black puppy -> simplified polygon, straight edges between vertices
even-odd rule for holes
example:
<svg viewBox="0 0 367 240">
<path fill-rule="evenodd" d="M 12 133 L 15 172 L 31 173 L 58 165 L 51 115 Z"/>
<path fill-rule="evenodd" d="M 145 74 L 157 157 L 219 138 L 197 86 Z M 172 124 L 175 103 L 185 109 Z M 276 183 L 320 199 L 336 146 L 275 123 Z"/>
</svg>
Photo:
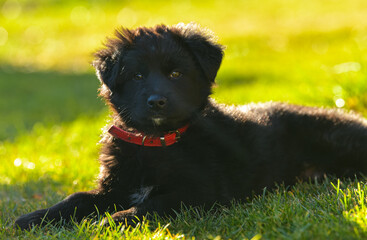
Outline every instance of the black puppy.
<svg viewBox="0 0 367 240">
<path fill-rule="evenodd" d="M 223 52 L 222 46 L 215 42 L 211 33 L 191 24 L 179 25 L 169 27 L 162 25 L 151 28 L 139 28 L 132 30 L 122 28 L 116 31 L 115 38 L 108 39 L 103 49 L 96 53 L 95 67 L 101 83 L 100 93 L 106 100 L 113 112 L 113 125 L 103 137 L 100 158 L 101 167 L 98 188 L 92 191 L 75 193 L 52 207 L 27 214 L 17 219 L 15 224 L 22 229 L 35 225 L 42 225 L 42 219 L 50 221 L 68 220 L 72 217 L 78 221 L 94 213 L 117 210 L 112 216 L 114 221 L 130 224 L 148 213 L 156 213 L 160 215 L 171 215 L 182 205 L 211 207 L 215 202 L 226 204 L 235 199 L 242 199 L 267 187 L 273 186 L 275 182 L 294 183 L 297 178 L 307 178 L 329 173 L 342 177 L 351 176 L 359 172 L 367 173 L 367 124 L 366 119 L 339 111 L 275 103 L 254 104 L 238 107 L 219 105 L 210 100 L 211 87 L 221 63 Z"/>
</svg>

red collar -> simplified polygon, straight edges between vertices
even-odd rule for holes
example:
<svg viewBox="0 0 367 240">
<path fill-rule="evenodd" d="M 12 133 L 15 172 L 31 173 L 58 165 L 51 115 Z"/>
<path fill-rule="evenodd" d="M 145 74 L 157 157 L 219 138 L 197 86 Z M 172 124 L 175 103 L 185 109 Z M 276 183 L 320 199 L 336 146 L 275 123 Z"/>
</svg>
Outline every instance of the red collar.
<svg viewBox="0 0 367 240">
<path fill-rule="evenodd" d="M 108 132 L 113 136 L 127 142 L 136 144 L 138 145 L 156 147 L 169 146 L 177 142 L 181 135 L 183 133 L 187 130 L 188 126 L 187 124 L 183 127 L 175 131 L 172 131 L 168 133 L 161 137 L 153 137 L 147 136 L 141 133 L 139 133 L 129 132 L 121 129 L 114 125 L 112 125 Z"/>
</svg>

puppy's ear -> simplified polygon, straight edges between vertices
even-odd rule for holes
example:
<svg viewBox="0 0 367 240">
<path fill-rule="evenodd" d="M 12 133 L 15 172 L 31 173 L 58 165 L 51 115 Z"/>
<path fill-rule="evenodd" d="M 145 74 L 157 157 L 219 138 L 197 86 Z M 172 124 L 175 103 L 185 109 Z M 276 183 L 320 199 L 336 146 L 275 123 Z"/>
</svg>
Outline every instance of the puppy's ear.
<svg viewBox="0 0 367 240">
<path fill-rule="evenodd" d="M 97 77 L 98 77 L 102 84 L 106 85 L 112 92 L 116 84 L 116 79 L 121 72 L 122 67 L 122 58 L 124 53 L 129 47 L 132 43 L 134 34 L 130 30 L 123 28 L 119 28 L 121 29 L 116 29 L 114 38 L 107 38 L 107 40 L 104 44 L 105 48 L 98 51 L 94 54 L 95 58 L 92 64 L 96 70 Z"/>
<path fill-rule="evenodd" d="M 209 81 L 214 82 L 216 76 L 218 71 L 221 64 L 224 53 L 224 46 L 217 43 L 214 34 L 209 30 L 200 28 L 199 25 L 191 23 L 186 25 L 179 23 L 171 28 L 181 36 L 191 52 L 200 65 L 205 75 Z"/>
<path fill-rule="evenodd" d="M 120 62 L 118 58 L 113 56 L 109 57 L 107 57 L 94 61 L 93 64 L 96 70 L 96 74 L 101 83 L 106 85 L 111 91 L 114 89 L 117 76 L 119 75 L 120 66 Z"/>
</svg>

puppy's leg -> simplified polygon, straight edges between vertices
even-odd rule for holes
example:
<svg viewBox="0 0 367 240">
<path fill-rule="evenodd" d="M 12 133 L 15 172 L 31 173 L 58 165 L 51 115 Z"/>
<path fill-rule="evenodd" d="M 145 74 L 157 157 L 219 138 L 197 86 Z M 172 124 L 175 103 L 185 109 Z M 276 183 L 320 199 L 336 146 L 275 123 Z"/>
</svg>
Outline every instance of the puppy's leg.
<svg viewBox="0 0 367 240">
<path fill-rule="evenodd" d="M 16 226 L 23 230 L 31 228 L 33 224 L 34 225 L 42 226 L 43 225 L 50 221 L 57 222 L 61 220 L 69 221 L 73 218 L 75 221 L 79 221 L 91 214 L 98 212 L 104 212 L 111 204 L 111 196 L 104 195 L 95 193 L 92 191 L 88 192 L 81 192 L 73 194 L 68 197 L 62 201 L 53 206 L 49 208 L 35 211 L 24 215 L 15 220 L 15 226 Z"/>
<path fill-rule="evenodd" d="M 149 199 L 138 205 L 134 206 L 129 209 L 122 211 L 116 212 L 111 216 L 113 221 L 117 224 L 121 223 L 134 226 L 138 222 L 142 220 L 144 216 L 147 216 L 149 212 L 149 214 L 156 214 L 160 216 L 174 216 L 176 212 L 180 210 L 183 203 L 189 206 L 202 206 L 208 208 L 212 207 L 214 203 L 214 199 L 220 200 L 220 196 L 210 198 L 206 195 L 200 194 L 199 192 L 192 189 L 188 189 L 182 191 L 175 190 L 174 192 L 169 193 L 155 196 Z M 108 220 L 105 218 L 101 224 L 102 225 L 108 226 L 109 224 Z"/>
<path fill-rule="evenodd" d="M 315 137 L 315 143 L 312 149 L 316 149 L 316 153 L 312 154 L 310 158 L 315 160 L 312 164 L 324 173 L 334 174 L 338 177 L 352 177 L 356 174 L 360 173 L 367 174 L 367 125 L 353 122 L 332 126 L 330 126 L 323 131 L 320 131 L 320 135 Z"/>
</svg>

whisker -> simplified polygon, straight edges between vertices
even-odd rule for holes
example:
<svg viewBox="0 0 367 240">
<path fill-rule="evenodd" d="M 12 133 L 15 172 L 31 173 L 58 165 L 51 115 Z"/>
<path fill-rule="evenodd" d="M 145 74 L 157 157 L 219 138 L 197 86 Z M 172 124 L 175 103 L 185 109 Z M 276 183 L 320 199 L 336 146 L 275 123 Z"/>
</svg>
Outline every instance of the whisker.
<svg viewBox="0 0 367 240">
<path fill-rule="evenodd" d="M 120 107 L 117 109 L 121 110 L 118 112 L 119 117 L 120 115 L 122 119 L 125 119 L 123 120 L 127 123 L 131 122 L 132 118 L 131 113 L 128 109 L 129 108 L 122 108 Z"/>
</svg>

